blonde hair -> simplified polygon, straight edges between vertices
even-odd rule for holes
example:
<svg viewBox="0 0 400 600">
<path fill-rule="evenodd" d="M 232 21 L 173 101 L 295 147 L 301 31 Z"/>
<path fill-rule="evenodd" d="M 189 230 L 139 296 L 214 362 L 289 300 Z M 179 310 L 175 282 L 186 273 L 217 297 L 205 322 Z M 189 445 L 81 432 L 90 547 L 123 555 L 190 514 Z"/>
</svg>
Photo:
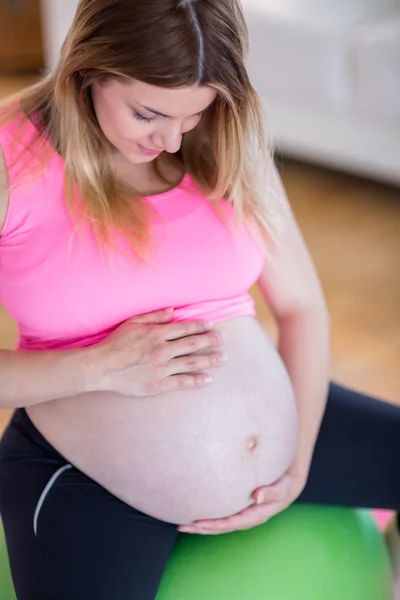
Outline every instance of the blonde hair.
<svg viewBox="0 0 400 600">
<path fill-rule="evenodd" d="M 260 98 L 250 82 L 245 64 L 248 45 L 248 33 L 239 0 L 150 0 L 80 0 L 73 24 L 63 45 L 56 69 L 40 81 L 7 101 L 0 112 L 0 126 L 22 112 L 31 118 L 38 114 L 46 125 L 39 131 L 31 143 L 45 149 L 44 138 L 50 138 L 52 151 L 56 148 L 64 160 L 67 201 L 72 213 L 87 218 L 101 239 L 110 241 L 114 230 L 120 231 L 138 252 L 142 253 L 149 240 L 148 221 L 148 206 L 134 189 L 119 182 L 113 174 L 111 159 L 112 150 L 97 121 L 91 98 L 91 86 L 94 81 L 112 79 L 123 81 L 136 79 L 152 85 L 173 88 L 195 85 L 214 87 L 218 93 L 212 106 L 195 129 L 185 134 L 177 157 L 202 191 L 213 201 L 223 198 L 234 204 L 236 214 L 252 220 L 267 237 L 271 237 L 274 225 L 274 211 L 267 201 L 268 190 L 264 188 L 272 162 L 264 134 L 265 121 Z M 157 158 L 154 164 L 160 177 L 165 178 L 157 167 Z"/>
</svg>

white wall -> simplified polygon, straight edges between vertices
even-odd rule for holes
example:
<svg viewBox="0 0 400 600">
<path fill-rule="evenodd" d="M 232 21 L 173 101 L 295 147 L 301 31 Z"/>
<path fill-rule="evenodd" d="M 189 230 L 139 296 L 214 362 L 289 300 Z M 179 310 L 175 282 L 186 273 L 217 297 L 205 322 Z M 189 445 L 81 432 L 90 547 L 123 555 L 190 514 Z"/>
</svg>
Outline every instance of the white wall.
<svg viewBox="0 0 400 600">
<path fill-rule="evenodd" d="M 45 56 L 46 67 L 51 68 L 56 63 L 61 46 L 72 23 L 73 19 L 79 0 L 41 0 L 41 8 L 43 29 Z"/>
</svg>

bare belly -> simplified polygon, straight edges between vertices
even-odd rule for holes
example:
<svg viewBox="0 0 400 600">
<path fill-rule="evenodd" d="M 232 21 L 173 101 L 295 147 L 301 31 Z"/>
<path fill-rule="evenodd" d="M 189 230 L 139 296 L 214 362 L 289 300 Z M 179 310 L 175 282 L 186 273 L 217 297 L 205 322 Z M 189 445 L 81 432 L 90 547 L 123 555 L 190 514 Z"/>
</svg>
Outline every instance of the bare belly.
<svg viewBox="0 0 400 600">
<path fill-rule="evenodd" d="M 96 393 L 54 401 L 29 408 L 28 414 L 41 433 L 68 461 L 126 503 L 156 518 L 173 523 L 185 524 L 201 518 L 219 518 L 236 513 L 252 503 L 251 494 L 257 487 L 273 483 L 286 471 L 294 456 L 297 434 L 297 415 L 293 390 L 285 368 L 275 348 L 256 320 L 246 317 L 220 323 L 216 326 L 226 334 L 227 365 L 213 371 L 213 381 L 210 386 L 197 390 L 170 392 L 147 398 L 128 398 L 109 393 Z"/>
</svg>

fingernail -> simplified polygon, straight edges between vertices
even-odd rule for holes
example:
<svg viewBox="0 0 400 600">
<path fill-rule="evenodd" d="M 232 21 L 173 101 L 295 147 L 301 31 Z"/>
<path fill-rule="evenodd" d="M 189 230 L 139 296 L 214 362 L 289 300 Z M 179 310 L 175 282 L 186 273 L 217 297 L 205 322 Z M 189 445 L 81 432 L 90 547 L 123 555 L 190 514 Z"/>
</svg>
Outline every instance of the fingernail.
<svg viewBox="0 0 400 600">
<path fill-rule="evenodd" d="M 211 322 L 205 322 L 204 324 L 204 328 L 207 330 L 212 330 L 214 328 L 214 324 Z"/>
<path fill-rule="evenodd" d="M 218 361 L 221 362 L 226 362 L 228 359 L 228 357 L 226 353 L 222 353 L 218 354 Z"/>
<path fill-rule="evenodd" d="M 211 376 L 204 376 L 203 380 L 205 384 L 211 384 L 212 382 L 213 381 Z"/>
<path fill-rule="evenodd" d="M 265 503 L 266 499 L 266 496 L 264 492 L 259 492 L 256 498 L 256 504 L 261 504 Z"/>
</svg>

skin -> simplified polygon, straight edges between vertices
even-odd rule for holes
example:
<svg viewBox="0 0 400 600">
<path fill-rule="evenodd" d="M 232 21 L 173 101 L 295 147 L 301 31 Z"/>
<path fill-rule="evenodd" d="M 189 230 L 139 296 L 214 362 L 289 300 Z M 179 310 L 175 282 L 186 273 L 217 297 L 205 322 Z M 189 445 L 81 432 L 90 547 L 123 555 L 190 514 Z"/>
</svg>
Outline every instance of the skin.
<svg viewBox="0 0 400 600">
<path fill-rule="evenodd" d="M 225 519 L 199 522 L 178 529 L 183 532 L 212 535 L 252 528 L 263 523 L 292 504 L 301 493 L 306 483 L 314 446 L 325 407 L 329 377 L 329 317 L 320 283 L 312 261 L 292 212 L 278 173 L 275 168 L 272 185 L 274 194 L 279 200 L 279 208 L 283 222 L 274 252 L 267 255 L 264 270 L 259 281 L 259 287 L 277 322 L 279 330 L 279 351 L 286 365 L 296 393 L 300 419 L 300 434 L 297 454 L 293 465 L 281 479 L 273 485 L 254 490 L 254 504 L 242 512 Z M 159 88 L 137 81 L 126 83 L 112 81 L 104 83 L 95 83 L 92 88 L 93 102 L 98 121 L 106 137 L 115 148 L 115 168 L 122 177 L 135 182 L 146 181 L 151 172 L 151 164 L 156 156 L 146 156 L 140 147 L 173 155 L 180 149 L 183 134 L 195 128 L 201 120 L 201 115 L 216 99 L 216 91 L 206 86 L 195 86 L 176 89 Z"/>
<path fill-rule="evenodd" d="M 183 134 L 197 127 L 203 115 L 216 98 L 216 91 L 206 86 L 195 86 L 176 89 L 159 88 L 142 82 L 133 80 L 130 84 L 113 81 L 92 84 L 92 96 L 95 112 L 100 126 L 105 136 L 115 149 L 115 165 L 118 172 L 122 177 L 143 180 L 151 171 L 151 164 L 157 156 L 146 156 L 140 147 L 172 155 L 180 149 Z M 149 107 L 161 114 L 148 110 Z"/>
</svg>

